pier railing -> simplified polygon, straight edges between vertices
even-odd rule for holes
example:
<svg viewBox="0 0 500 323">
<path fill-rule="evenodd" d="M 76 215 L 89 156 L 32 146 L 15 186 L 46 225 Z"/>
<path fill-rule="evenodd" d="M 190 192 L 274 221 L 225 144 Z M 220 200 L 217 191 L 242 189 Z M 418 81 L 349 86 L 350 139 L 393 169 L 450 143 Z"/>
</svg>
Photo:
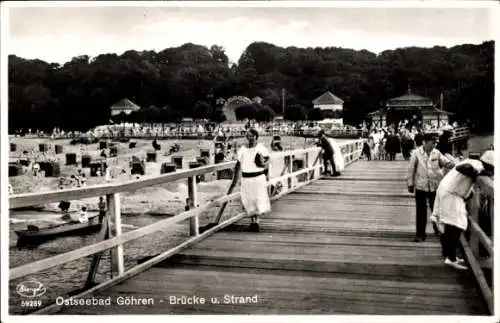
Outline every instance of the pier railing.
<svg viewBox="0 0 500 323">
<path fill-rule="evenodd" d="M 468 139 L 469 135 L 469 128 L 467 127 L 458 127 L 453 130 L 452 136 L 450 139 L 451 142 L 458 140 Z"/>
<path fill-rule="evenodd" d="M 9 208 L 15 208 L 57 202 L 63 200 L 67 201 L 102 196 L 106 196 L 108 208 L 104 226 L 109 228 L 112 226 L 115 232 L 114 236 L 91 245 L 13 268 L 9 272 L 9 280 L 13 280 L 92 255 L 96 256 L 107 250 L 112 250 L 112 265 L 111 271 L 115 270 L 118 274 L 113 278 L 96 285 L 72 297 L 78 298 L 109 287 L 138 274 L 173 255 L 206 238 L 215 232 L 245 217 L 244 213 L 236 214 L 208 229 L 200 233 L 199 218 L 201 213 L 240 197 L 239 192 L 227 194 L 212 201 L 199 205 L 197 190 L 197 177 L 205 174 L 234 168 L 236 162 L 227 162 L 151 177 L 147 177 L 122 183 L 115 183 L 40 193 L 32 193 L 13 195 L 9 198 Z M 188 198 L 193 208 L 171 217 L 122 234 L 121 218 L 120 193 L 176 181 L 187 180 L 188 186 Z M 277 199 L 307 184 L 320 178 L 322 167 L 320 149 L 313 147 L 272 153 L 270 174 L 279 174 L 268 179 L 269 186 L 280 187 L 275 193 L 271 200 Z M 182 243 L 126 271 L 124 264 L 124 244 L 169 227 L 185 220 L 190 220 L 190 238 Z M 361 153 L 363 141 L 359 140 L 353 142 L 340 144 L 346 165 L 356 160 Z M 36 313 L 45 313 L 55 311 L 61 306 L 53 304 Z M 297 167 L 296 160 L 301 160 L 302 167 Z M 97 269 L 90 268 L 89 272 Z"/>
<path fill-rule="evenodd" d="M 469 201 L 467 205 L 469 216 L 469 224 L 467 234 L 462 236 L 460 240 L 462 246 L 466 257 L 489 309 L 491 314 L 494 314 L 494 301 L 492 289 L 493 284 L 492 277 L 494 250 L 493 242 L 494 200 L 494 192 L 493 179 L 481 176 L 477 178 L 473 196 Z"/>
<path fill-rule="evenodd" d="M 132 133 L 128 130 L 122 133 L 117 129 L 110 133 L 97 136 L 100 139 L 116 139 L 120 138 L 133 139 L 184 139 L 211 140 L 217 136 L 217 133 L 212 131 L 205 131 L 201 132 L 188 130 L 184 131 L 179 129 L 173 130 L 160 130 L 156 132 L 152 130 L 142 133 L 138 132 Z M 309 128 L 305 129 L 291 128 L 287 130 L 283 129 L 265 128 L 261 130 L 261 136 L 270 136 L 274 135 L 287 136 L 292 136 L 313 137 L 317 135 L 318 130 Z M 327 131 L 330 136 L 337 138 L 350 138 L 357 139 L 368 135 L 367 131 L 360 129 L 348 129 L 340 128 Z M 26 135 L 26 138 L 51 138 L 56 139 L 76 139 L 88 136 L 85 134 L 68 133 L 63 135 L 53 136 L 48 134 L 40 135 Z M 469 136 L 469 128 L 465 126 L 454 128 L 450 142 L 466 140 Z M 236 137 L 245 137 L 246 130 L 237 128 L 224 133 L 227 136 Z"/>
<path fill-rule="evenodd" d="M 202 132 L 192 131 L 186 131 L 177 130 L 173 131 L 163 131 L 155 132 L 151 131 L 143 133 L 132 133 L 128 132 L 122 133 L 115 131 L 112 133 L 95 135 L 96 140 L 120 140 L 151 139 L 168 140 L 166 139 L 177 140 L 191 139 L 194 140 L 211 140 L 218 136 L 218 132 L 206 131 Z M 311 129 L 293 129 L 285 130 L 263 129 L 259 132 L 261 136 L 273 136 L 277 135 L 282 136 L 316 137 L 319 130 Z M 360 129 L 334 129 L 327 131 L 327 134 L 335 138 L 347 138 L 356 139 L 368 134 Z M 87 138 L 87 134 L 67 134 L 58 136 L 44 135 L 33 135 L 26 138 L 42 138 L 58 140 L 65 139 L 72 139 L 77 140 L 81 138 Z M 235 129 L 224 133 L 226 137 L 241 138 L 246 136 L 246 130 Z"/>
</svg>

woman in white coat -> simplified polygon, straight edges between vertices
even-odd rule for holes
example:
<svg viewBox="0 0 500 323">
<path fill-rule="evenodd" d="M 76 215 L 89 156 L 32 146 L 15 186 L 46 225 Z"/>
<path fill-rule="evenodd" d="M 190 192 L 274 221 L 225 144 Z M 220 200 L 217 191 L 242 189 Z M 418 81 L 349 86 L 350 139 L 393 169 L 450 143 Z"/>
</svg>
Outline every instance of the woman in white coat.
<svg viewBox="0 0 500 323">
<path fill-rule="evenodd" d="M 472 188 L 477 176 L 492 176 L 494 172 L 494 154 L 493 150 L 488 150 L 481 156 L 480 160 L 467 159 L 459 163 L 450 171 L 446 175 L 441 181 L 437 190 L 433 211 L 431 219 L 436 225 L 441 223 L 444 227 L 444 232 L 441 237 L 441 242 L 446 265 L 463 270 L 468 269 L 463 264 L 463 260 L 456 257 L 456 251 L 459 239 L 463 231 L 466 230 L 468 223 L 466 205 L 466 200 L 471 198 Z"/>
</svg>

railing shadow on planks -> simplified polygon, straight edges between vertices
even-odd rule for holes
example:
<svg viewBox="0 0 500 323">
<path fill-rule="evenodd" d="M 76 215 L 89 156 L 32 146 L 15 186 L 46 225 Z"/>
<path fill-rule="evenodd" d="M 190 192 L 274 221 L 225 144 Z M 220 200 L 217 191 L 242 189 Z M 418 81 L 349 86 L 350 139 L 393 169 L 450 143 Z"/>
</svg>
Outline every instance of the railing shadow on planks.
<svg viewBox="0 0 500 323">
<path fill-rule="evenodd" d="M 475 193 L 471 200 L 467 204 L 469 224 L 466 234 L 461 237 L 460 241 L 466 257 L 491 314 L 494 314 L 494 298 L 492 288 L 493 284 L 492 279 L 493 262 L 494 252 L 493 242 L 494 200 L 494 187 L 492 178 L 480 176 L 477 180 L 474 189 Z"/>
<path fill-rule="evenodd" d="M 106 195 L 108 208 L 106 218 L 101 233 L 101 241 L 94 244 L 51 257 L 29 263 L 10 269 L 9 280 L 13 280 L 92 255 L 94 259 L 88 274 L 86 285 L 81 292 L 72 298 L 78 298 L 112 286 L 138 274 L 157 264 L 171 256 L 208 237 L 217 231 L 245 217 L 244 212 L 234 215 L 203 232 L 199 230 L 199 215 L 208 210 L 240 197 L 239 192 L 229 194 L 198 206 L 196 176 L 233 168 L 236 162 L 232 161 L 183 171 L 121 183 L 91 186 L 87 187 L 40 193 L 32 193 L 13 195 L 9 198 L 10 208 L 22 207 L 57 202 L 64 200 L 73 200 Z M 120 192 L 132 191 L 151 186 L 177 181 L 187 178 L 188 184 L 188 196 L 191 206 L 197 206 L 174 216 L 123 234 L 121 227 Z M 271 153 L 270 177 L 268 182 L 270 186 L 281 182 L 282 190 L 270 199 L 275 200 L 308 184 L 320 178 L 322 169 L 320 148 L 310 148 Z M 123 244 L 166 228 L 185 220 L 190 220 L 190 238 L 182 243 L 126 271 L 124 267 L 124 255 Z M 100 257 L 106 250 L 112 250 L 112 264 L 109 272 L 116 271 L 117 275 L 108 280 L 98 284 L 93 283 L 93 273 L 96 272 Z M 364 140 L 360 139 L 350 142 L 340 144 L 346 165 L 356 161 L 360 156 Z M 54 303 L 34 313 L 37 314 L 56 312 L 61 307 Z M 302 169 L 296 170 L 293 162 L 301 158 L 303 165 Z M 115 233 L 114 237 L 105 238 L 111 231 L 112 226 Z M 224 212 L 222 207 L 219 212 Z"/>
</svg>

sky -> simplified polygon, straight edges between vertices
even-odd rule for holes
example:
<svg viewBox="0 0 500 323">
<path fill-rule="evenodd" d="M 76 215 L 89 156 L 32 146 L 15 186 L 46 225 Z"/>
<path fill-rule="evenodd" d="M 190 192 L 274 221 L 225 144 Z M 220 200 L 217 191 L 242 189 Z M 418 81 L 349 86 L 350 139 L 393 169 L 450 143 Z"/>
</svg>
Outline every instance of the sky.
<svg viewBox="0 0 500 323">
<path fill-rule="evenodd" d="M 467 43 L 477 44 L 493 39 L 491 10 L 486 8 L 304 8 L 240 8 L 228 7 L 79 7 L 9 8 L 9 35 L 8 52 L 25 58 L 37 58 L 50 62 L 64 63 L 75 56 L 84 55 L 95 56 L 106 53 L 122 53 L 128 50 L 152 50 L 159 51 L 169 47 L 175 47 L 189 42 L 209 47 L 214 44 L 223 46 L 231 62 L 237 62 L 244 49 L 253 41 L 265 41 L 279 46 L 314 47 L 341 47 L 359 50 L 364 49 L 377 53 L 384 50 L 410 46 L 427 47 L 438 45 L 447 47 Z"/>
</svg>

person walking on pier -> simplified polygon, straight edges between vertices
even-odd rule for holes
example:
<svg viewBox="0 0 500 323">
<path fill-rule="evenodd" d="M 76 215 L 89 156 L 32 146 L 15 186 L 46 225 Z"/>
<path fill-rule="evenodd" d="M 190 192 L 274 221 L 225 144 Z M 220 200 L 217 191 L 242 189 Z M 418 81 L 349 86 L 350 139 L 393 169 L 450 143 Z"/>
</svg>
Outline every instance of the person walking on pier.
<svg viewBox="0 0 500 323">
<path fill-rule="evenodd" d="M 466 201 L 471 198 L 473 193 L 472 188 L 475 181 L 478 176 L 493 176 L 494 172 L 494 150 L 487 150 L 480 158 L 480 160 L 467 159 L 457 164 L 442 180 L 437 190 L 434 210 L 431 219 L 436 225 L 444 224 L 444 231 L 440 238 L 445 259 L 444 264 L 462 270 L 468 269 L 463 264 L 463 260 L 456 257 L 456 251 L 461 233 L 466 230 L 468 221 L 467 216 Z"/>
<path fill-rule="evenodd" d="M 414 141 L 415 145 L 417 148 L 422 146 L 423 142 L 423 139 L 424 135 L 422 134 L 422 130 L 421 128 L 417 128 L 414 137 Z"/>
<path fill-rule="evenodd" d="M 233 179 L 228 192 L 232 192 L 237 182 L 241 169 L 241 201 L 247 214 L 251 219 L 250 231 L 257 232 L 260 230 L 260 217 L 269 212 L 271 209 L 267 186 L 266 170 L 269 164 L 270 158 L 269 152 L 264 145 L 258 142 L 258 132 L 251 127 L 247 132 L 246 136 L 248 141 L 247 145 L 242 146 L 237 153 L 237 162 L 234 171 Z"/>
<path fill-rule="evenodd" d="M 409 160 L 410 158 L 411 152 L 414 148 L 415 143 L 414 142 L 410 135 L 410 134 L 409 130 L 405 129 L 404 128 L 401 138 L 401 148 L 403 156 L 405 160 Z"/>
<path fill-rule="evenodd" d="M 430 133 L 426 133 L 423 137 L 423 145 L 413 151 L 409 162 L 407 182 L 409 193 L 415 193 L 416 209 L 416 235 L 413 241 L 418 242 L 425 241 L 426 237 L 427 217 L 427 205 L 428 203 L 432 213 L 437 188 L 442 177 L 441 168 L 445 167 L 450 169 L 454 167 L 454 163 L 447 158 L 434 148 L 436 143 L 436 138 L 434 134 Z"/>
<path fill-rule="evenodd" d="M 369 161 L 371 161 L 371 150 L 370 145 L 369 143 L 365 141 L 363 144 L 362 152 L 361 155 L 367 157 L 365 158 Z M 371 140 L 373 139 L 368 139 Z"/>
<path fill-rule="evenodd" d="M 400 139 L 393 129 L 390 129 L 388 134 L 387 135 L 386 145 L 385 145 L 388 158 L 389 161 L 394 161 L 396 157 L 396 154 L 400 152 Z"/>
</svg>

